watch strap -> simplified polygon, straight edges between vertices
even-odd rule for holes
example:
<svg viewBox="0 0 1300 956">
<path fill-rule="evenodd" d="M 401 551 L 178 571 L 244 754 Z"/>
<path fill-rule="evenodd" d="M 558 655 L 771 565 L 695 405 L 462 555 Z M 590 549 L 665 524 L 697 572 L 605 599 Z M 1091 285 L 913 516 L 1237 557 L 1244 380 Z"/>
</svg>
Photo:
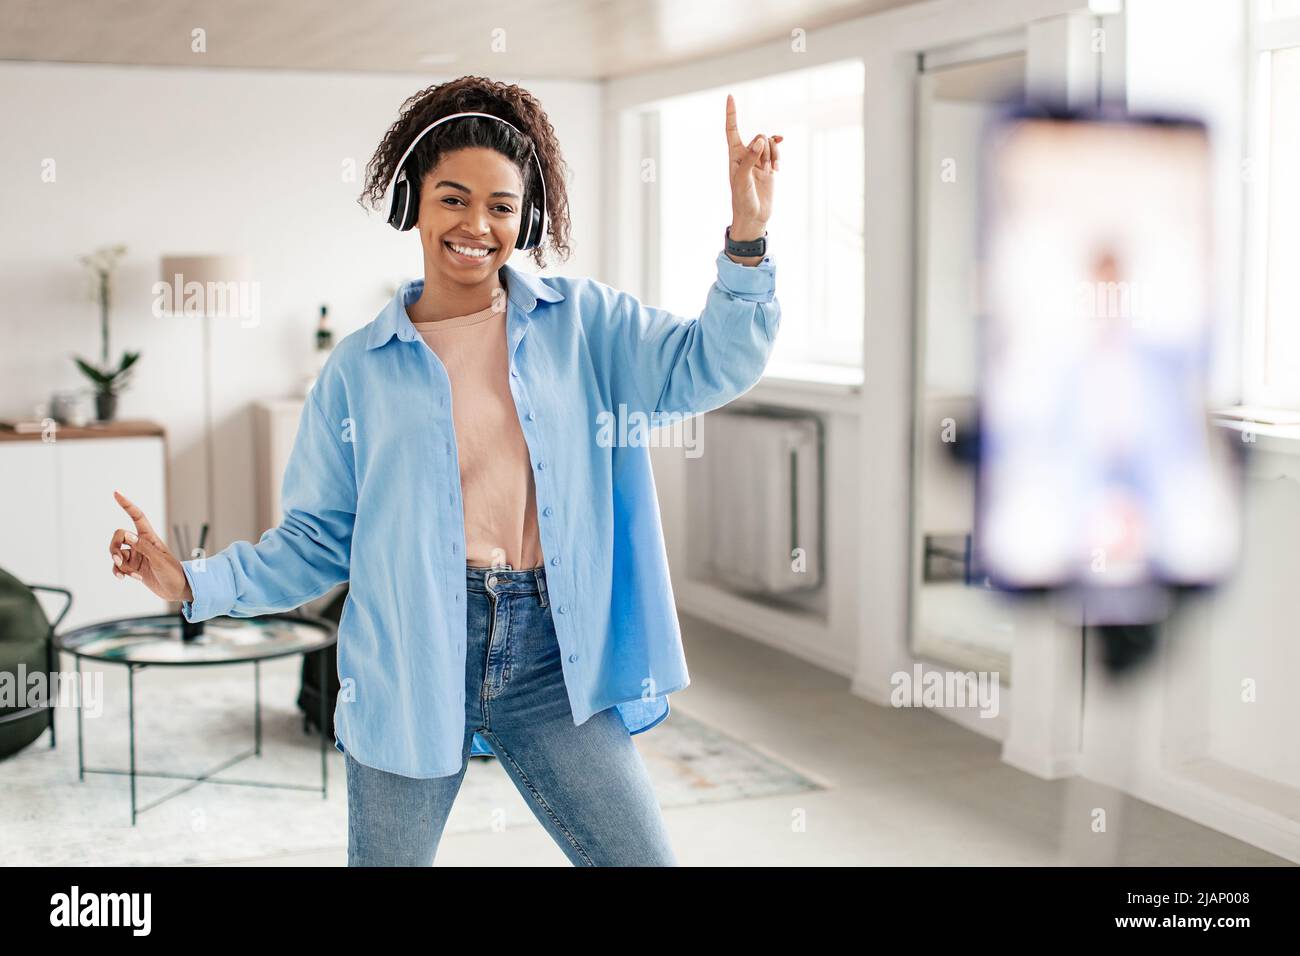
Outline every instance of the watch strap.
<svg viewBox="0 0 1300 956">
<path fill-rule="evenodd" d="M 742 258 L 761 257 L 766 254 L 766 230 L 760 238 L 746 241 L 734 240 L 730 235 L 730 226 L 725 229 L 725 251 L 730 255 Z"/>
</svg>

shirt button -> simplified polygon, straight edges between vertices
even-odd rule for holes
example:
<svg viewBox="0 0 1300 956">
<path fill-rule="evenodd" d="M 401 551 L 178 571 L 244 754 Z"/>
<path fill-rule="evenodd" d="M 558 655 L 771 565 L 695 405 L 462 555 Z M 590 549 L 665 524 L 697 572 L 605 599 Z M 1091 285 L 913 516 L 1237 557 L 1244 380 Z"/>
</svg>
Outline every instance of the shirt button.
<svg viewBox="0 0 1300 956">
<path fill-rule="evenodd" d="M 448 493 L 449 504 L 454 506 L 455 502 L 455 497 L 454 493 Z"/>
<path fill-rule="evenodd" d="M 559 613 L 563 614 L 567 613 L 567 605 L 561 605 L 558 609 Z"/>
<path fill-rule="evenodd" d="M 511 375 L 516 378 L 518 377 L 518 373 L 517 368 L 512 367 L 511 371 Z"/>
<path fill-rule="evenodd" d="M 546 506 L 543 511 L 544 516 L 551 516 L 553 513 L 553 508 L 550 506 Z"/>
<path fill-rule="evenodd" d="M 529 421 L 535 420 L 535 413 L 529 410 L 527 417 Z"/>
<path fill-rule="evenodd" d="M 568 658 L 570 662 L 577 662 L 579 655 L 576 653 L 571 653 Z"/>
<path fill-rule="evenodd" d="M 538 470 L 540 470 L 544 469 L 544 462 L 542 461 L 538 461 L 536 466 Z"/>
<path fill-rule="evenodd" d="M 454 599 L 457 603 L 459 603 L 460 595 L 459 593 L 456 593 Z"/>
<path fill-rule="evenodd" d="M 457 543 L 453 542 L 451 548 L 452 554 L 456 554 L 458 550 L 458 546 Z"/>
<path fill-rule="evenodd" d="M 558 556 L 551 558 L 551 564 L 554 566 L 558 566 L 560 560 Z"/>
</svg>

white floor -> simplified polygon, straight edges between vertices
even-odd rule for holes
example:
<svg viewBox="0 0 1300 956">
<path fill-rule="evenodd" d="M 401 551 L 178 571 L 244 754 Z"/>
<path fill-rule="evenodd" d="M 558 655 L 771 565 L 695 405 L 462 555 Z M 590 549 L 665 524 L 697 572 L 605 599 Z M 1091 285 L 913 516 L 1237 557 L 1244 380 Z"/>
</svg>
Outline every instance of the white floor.
<svg viewBox="0 0 1300 956">
<path fill-rule="evenodd" d="M 1083 780 L 1044 782 L 1000 763 L 999 745 L 922 709 L 883 709 L 851 696 L 845 679 L 692 618 L 683 618 L 692 686 L 673 697 L 674 706 L 769 753 L 829 786 L 825 791 L 668 809 L 665 814 L 679 860 L 685 866 L 744 865 L 1202 865 L 1207 866 L 1290 865 L 1287 861 L 1172 814 Z M 448 833 L 442 840 L 435 866 L 570 865 L 539 825 L 496 832 Z M 345 833 L 338 849 L 245 860 L 222 865 L 346 866 Z M 1092 807 L 1107 807 L 1108 833 L 1091 832 Z"/>
</svg>

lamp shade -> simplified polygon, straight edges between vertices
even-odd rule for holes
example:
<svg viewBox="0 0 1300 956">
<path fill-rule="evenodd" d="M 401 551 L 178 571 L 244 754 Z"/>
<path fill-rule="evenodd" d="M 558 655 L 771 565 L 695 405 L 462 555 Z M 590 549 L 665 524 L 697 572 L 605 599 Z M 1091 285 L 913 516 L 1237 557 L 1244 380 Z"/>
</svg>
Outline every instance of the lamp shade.
<svg viewBox="0 0 1300 956">
<path fill-rule="evenodd" d="M 252 276 L 251 262 L 247 257 L 224 255 L 165 255 L 160 260 L 160 292 L 169 302 L 170 307 L 162 310 L 168 313 L 220 318 L 237 316 L 247 318 L 250 302 L 255 309 L 257 292 Z"/>
</svg>

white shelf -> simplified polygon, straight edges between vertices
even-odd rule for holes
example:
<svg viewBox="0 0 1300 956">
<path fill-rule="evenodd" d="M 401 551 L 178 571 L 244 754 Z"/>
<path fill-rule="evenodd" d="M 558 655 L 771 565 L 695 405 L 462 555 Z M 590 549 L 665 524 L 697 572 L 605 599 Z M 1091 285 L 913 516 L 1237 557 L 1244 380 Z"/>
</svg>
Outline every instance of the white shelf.
<svg viewBox="0 0 1300 956">
<path fill-rule="evenodd" d="M 864 378 L 861 367 L 838 366 L 819 363 L 787 363 L 771 362 L 761 379 L 761 383 L 812 389 L 842 394 L 857 392 L 863 384 Z"/>
<path fill-rule="evenodd" d="M 1212 422 L 1219 427 L 1240 432 L 1252 432 L 1254 437 L 1253 441 L 1247 443 L 1250 447 L 1261 450 L 1285 454 L 1300 455 L 1300 425 L 1277 425 L 1215 417 Z"/>
</svg>

